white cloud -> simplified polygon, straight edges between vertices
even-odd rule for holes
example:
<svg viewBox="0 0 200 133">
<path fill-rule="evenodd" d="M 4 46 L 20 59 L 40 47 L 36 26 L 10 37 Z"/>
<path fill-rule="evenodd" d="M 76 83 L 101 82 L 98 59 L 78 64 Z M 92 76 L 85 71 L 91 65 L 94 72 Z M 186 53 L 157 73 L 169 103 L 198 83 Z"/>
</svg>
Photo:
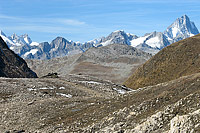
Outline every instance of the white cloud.
<svg viewBox="0 0 200 133">
<path fill-rule="evenodd" d="M 73 26 L 83 25 L 87 23 L 79 21 L 78 20 L 68 19 L 56 19 L 55 21 L 59 22 L 66 25 L 75 25 Z"/>
<path fill-rule="evenodd" d="M 58 26 L 53 26 L 37 25 L 25 25 L 21 26 L 14 26 L 4 27 L 5 30 L 21 31 L 32 31 L 36 32 L 40 31 L 38 32 L 51 33 L 69 33 L 70 29 L 71 30 L 70 28 L 66 28 Z"/>
<path fill-rule="evenodd" d="M 86 23 L 82 21 L 76 20 L 78 19 L 74 19 L 58 18 L 36 18 L 20 17 L 11 16 L 0 14 L 0 19 L 10 20 L 14 20 L 16 22 L 14 22 L 15 24 L 20 23 L 32 24 L 36 24 L 37 23 L 38 25 L 47 24 L 45 25 L 49 24 L 50 26 L 50 24 L 57 25 L 63 25 L 78 26 L 85 25 Z"/>
<path fill-rule="evenodd" d="M 0 14 L 0 19 L 6 19 L 15 20 L 19 20 L 20 18 L 12 16 L 8 16 L 3 14 Z"/>
</svg>

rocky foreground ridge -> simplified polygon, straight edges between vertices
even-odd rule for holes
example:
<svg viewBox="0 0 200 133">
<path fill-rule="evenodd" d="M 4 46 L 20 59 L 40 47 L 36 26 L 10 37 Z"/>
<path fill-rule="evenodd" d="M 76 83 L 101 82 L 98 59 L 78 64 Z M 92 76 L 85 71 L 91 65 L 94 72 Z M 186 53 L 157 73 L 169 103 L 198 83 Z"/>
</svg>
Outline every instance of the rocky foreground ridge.
<svg viewBox="0 0 200 133">
<path fill-rule="evenodd" d="M 129 132 L 142 133 L 151 132 L 155 133 L 160 132 L 170 133 L 185 132 L 193 132 L 198 133 L 200 130 L 200 117 L 199 113 L 200 107 L 200 73 L 187 76 L 178 79 L 153 86 L 144 87 L 135 91 L 125 87 L 114 84 L 109 82 L 96 79 L 82 75 L 69 75 L 69 77 L 52 79 L 53 78 L 35 79 L 11 79 L 1 78 L 0 83 L 0 112 L 1 116 L 0 123 L 0 132 L 15 132 L 19 131 L 30 132 L 53 132 L 57 133 L 74 132 L 109 132 Z"/>
</svg>

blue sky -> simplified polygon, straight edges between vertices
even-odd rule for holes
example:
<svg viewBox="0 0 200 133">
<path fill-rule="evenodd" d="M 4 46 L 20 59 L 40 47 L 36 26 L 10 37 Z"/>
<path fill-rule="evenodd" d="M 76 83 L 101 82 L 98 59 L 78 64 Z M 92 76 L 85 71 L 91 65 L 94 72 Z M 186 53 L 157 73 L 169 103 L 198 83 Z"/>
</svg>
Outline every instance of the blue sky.
<svg viewBox="0 0 200 133">
<path fill-rule="evenodd" d="M 163 31 L 174 21 L 179 17 L 185 14 L 187 14 L 192 21 L 194 21 L 198 29 L 200 29 L 200 0 L 164 0 L 166 1 L 160 0 L 0 0 L 0 28 L 6 35 L 10 35 L 14 33 L 19 35 L 27 33 L 31 37 L 33 41 L 41 42 L 46 41 L 50 42 L 58 36 L 61 36 L 69 40 L 84 42 L 107 35 L 116 30 L 123 30 L 126 32 L 142 36 L 146 33 L 157 31 Z"/>
</svg>

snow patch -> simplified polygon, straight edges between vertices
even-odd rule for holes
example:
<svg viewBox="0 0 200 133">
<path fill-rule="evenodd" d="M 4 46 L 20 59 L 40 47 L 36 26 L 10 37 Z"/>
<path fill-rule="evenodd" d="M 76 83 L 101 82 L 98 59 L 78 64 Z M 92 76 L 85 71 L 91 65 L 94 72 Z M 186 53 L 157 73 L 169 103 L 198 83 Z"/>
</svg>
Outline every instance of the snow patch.
<svg viewBox="0 0 200 133">
<path fill-rule="evenodd" d="M 172 33 L 174 39 L 176 37 L 179 31 L 180 30 L 176 27 L 173 27 L 172 29 Z"/>
<path fill-rule="evenodd" d="M 64 87 L 59 87 L 60 90 L 64 90 L 66 88 Z"/>
<path fill-rule="evenodd" d="M 34 49 L 30 50 L 30 51 L 25 53 L 24 55 L 25 57 L 29 55 L 30 54 L 34 55 L 35 54 L 37 53 L 38 49 Z"/>
<path fill-rule="evenodd" d="M 36 89 L 38 88 L 27 88 L 28 91 L 32 91 L 41 90 L 53 90 L 55 88 L 53 87 L 44 87 L 40 88 Z"/>
<path fill-rule="evenodd" d="M 70 94 L 56 93 L 56 95 L 58 95 L 69 98 L 72 98 L 72 95 Z"/>
<path fill-rule="evenodd" d="M 95 84 L 99 84 L 97 85 L 103 84 L 98 82 L 92 81 L 79 81 L 82 83 Z"/>
<path fill-rule="evenodd" d="M 125 94 L 126 92 L 127 91 L 116 89 L 118 88 L 114 88 L 112 89 L 116 91 L 120 94 Z"/>
<path fill-rule="evenodd" d="M 112 33 L 120 32 L 124 32 L 124 30 L 117 30 Z"/>
<path fill-rule="evenodd" d="M 38 46 L 40 44 L 36 42 L 33 42 L 29 45 L 32 46 Z"/>
<path fill-rule="evenodd" d="M 149 36 L 140 37 L 136 39 L 134 39 L 131 41 L 129 42 L 131 42 L 131 46 L 135 47 L 143 43 L 144 43 L 144 41 L 150 36 L 148 35 Z"/>
<path fill-rule="evenodd" d="M 13 48 L 15 47 L 10 47 L 11 50 L 15 49 Z"/>
<path fill-rule="evenodd" d="M 93 40 L 91 40 L 86 43 L 89 43 L 98 44 L 100 39 L 99 40 L 97 39 Z"/>
<path fill-rule="evenodd" d="M 52 90 L 55 88 L 51 87 L 48 87 L 50 88 L 44 87 L 43 88 L 39 88 L 39 90 L 50 90 L 48 89 Z"/>
<path fill-rule="evenodd" d="M 16 42 L 16 46 L 21 46 L 23 44 L 17 43 Z"/>
<path fill-rule="evenodd" d="M 24 40 L 28 45 L 29 43 L 27 36 L 26 38 L 25 36 Z"/>
<path fill-rule="evenodd" d="M 95 105 L 95 103 L 89 103 L 91 104 L 87 104 L 90 105 Z"/>
<path fill-rule="evenodd" d="M 189 35 L 190 37 L 194 36 L 194 34 L 190 33 Z"/>
<path fill-rule="evenodd" d="M 161 43 L 158 37 L 153 37 L 155 38 L 152 38 L 146 41 L 146 45 L 147 44 L 152 47 L 154 48 L 158 47 L 156 48 L 160 48 L 161 47 Z"/>
<path fill-rule="evenodd" d="M 110 44 L 111 44 L 111 40 L 107 40 L 106 42 L 100 43 L 101 45 L 106 46 Z"/>
<path fill-rule="evenodd" d="M 38 89 L 28 88 L 26 89 L 29 91 L 36 91 Z"/>
<path fill-rule="evenodd" d="M 172 41 L 174 40 L 172 39 L 171 38 L 167 36 L 167 40 Z"/>
<path fill-rule="evenodd" d="M 17 45 L 11 41 L 11 40 L 6 37 L 2 35 L 0 35 L 4 41 L 4 42 L 8 43 L 12 45 Z"/>
</svg>

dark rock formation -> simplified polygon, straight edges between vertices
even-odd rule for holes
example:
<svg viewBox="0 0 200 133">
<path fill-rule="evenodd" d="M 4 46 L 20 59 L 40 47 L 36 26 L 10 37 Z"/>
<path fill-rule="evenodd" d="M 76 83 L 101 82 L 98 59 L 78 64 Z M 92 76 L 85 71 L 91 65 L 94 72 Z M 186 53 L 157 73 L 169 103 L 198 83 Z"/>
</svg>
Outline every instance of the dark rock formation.
<svg viewBox="0 0 200 133">
<path fill-rule="evenodd" d="M 35 78 L 37 77 L 36 73 L 33 72 L 27 65 L 25 61 L 11 50 L 9 49 L 7 45 L 0 36 L 0 77 L 4 77 L 17 78 Z"/>
</svg>

